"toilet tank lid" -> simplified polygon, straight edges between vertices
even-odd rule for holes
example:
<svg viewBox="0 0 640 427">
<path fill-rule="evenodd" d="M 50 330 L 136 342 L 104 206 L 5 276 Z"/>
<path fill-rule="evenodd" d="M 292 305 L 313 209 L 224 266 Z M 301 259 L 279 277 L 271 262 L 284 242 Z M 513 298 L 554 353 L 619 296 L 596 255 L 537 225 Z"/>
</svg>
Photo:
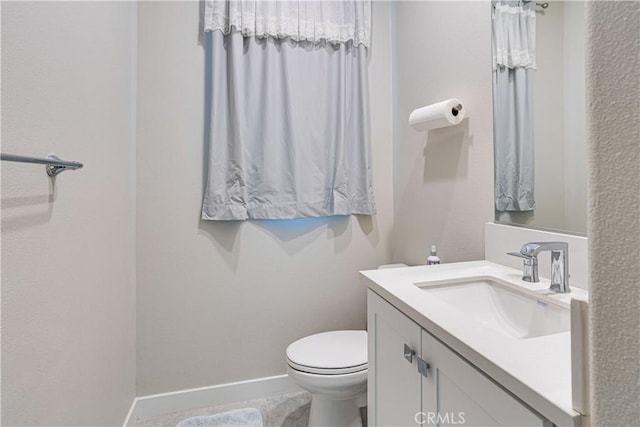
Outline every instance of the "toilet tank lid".
<svg viewBox="0 0 640 427">
<path fill-rule="evenodd" d="M 367 364 L 367 332 L 360 330 L 343 330 L 319 333 L 302 338 L 289 345 L 286 351 L 287 358 L 296 364 L 313 368 L 332 369 L 338 369 L 359 366 Z"/>
</svg>

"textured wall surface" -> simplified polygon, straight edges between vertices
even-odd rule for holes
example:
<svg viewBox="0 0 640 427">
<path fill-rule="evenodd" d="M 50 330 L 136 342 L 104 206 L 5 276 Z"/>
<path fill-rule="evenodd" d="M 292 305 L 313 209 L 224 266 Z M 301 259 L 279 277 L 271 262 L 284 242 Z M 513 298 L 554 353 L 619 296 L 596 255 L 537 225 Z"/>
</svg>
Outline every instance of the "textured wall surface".
<svg viewBox="0 0 640 427">
<path fill-rule="evenodd" d="M 366 292 L 358 277 L 358 270 L 372 268 L 390 260 L 390 239 L 392 220 L 392 116 L 389 20 L 388 3 L 373 4 L 373 37 L 369 61 L 370 68 L 373 178 L 378 210 L 376 217 L 343 217 L 274 221 L 218 222 L 199 220 L 203 191 L 205 107 L 205 50 L 198 43 L 199 2 L 140 2 L 138 6 L 139 42 L 138 51 L 137 232 L 137 317 L 138 321 L 137 390 L 139 395 L 224 383 L 286 373 L 285 349 L 288 344 L 305 335 L 331 329 L 364 328 L 366 324 Z"/>
<path fill-rule="evenodd" d="M 414 264 L 425 263 L 430 245 L 438 244 L 440 258 L 445 262 L 483 259 L 484 251 L 483 231 L 485 222 L 494 220 L 494 212 L 491 51 L 491 10 L 489 1 L 459 2 L 393 2 L 395 13 L 394 76 L 395 104 L 394 214 L 393 261 Z M 466 105 L 468 117 L 460 125 L 426 132 L 415 131 L 408 124 L 408 116 L 413 109 L 453 97 L 459 97 Z"/>
<path fill-rule="evenodd" d="M 587 18 L 588 47 L 587 52 L 587 69 L 590 148 L 590 167 L 589 237 L 591 277 L 592 367 L 592 404 L 593 426 L 638 425 L 640 418 L 640 262 L 640 138 L 640 2 L 589 2 Z"/>
<path fill-rule="evenodd" d="M 122 2 L 2 2 L 2 152 L 42 156 L 52 152 L 61 157 L 84 162 L 85 169 L 63 173 L 52 181 L 45 173 L 44 166 L 2 162 L 2 320 L 2 425 L 121 425 L 134 397 L 135 375 L 134 201 L 133 90 L 135 67 L 132 48 L 135 44 L 135 4 Z"/>
</svg>

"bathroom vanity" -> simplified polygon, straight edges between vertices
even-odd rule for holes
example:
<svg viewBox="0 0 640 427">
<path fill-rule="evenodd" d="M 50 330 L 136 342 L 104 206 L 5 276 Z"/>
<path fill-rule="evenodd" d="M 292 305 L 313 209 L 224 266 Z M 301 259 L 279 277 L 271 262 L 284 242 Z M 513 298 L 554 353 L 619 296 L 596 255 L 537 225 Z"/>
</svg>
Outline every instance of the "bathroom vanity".
<svg viewBox="0 0 640 427">
<path fill-rule="evenodd" d="M 580 425 L 580 414 L 573 409 L 572 398 L 571 323 L 570 298 L 586 299 L 586 291 L 577 288 L 567 295 L 549 291 L 549 281 L 542 278 L 539 284 L 522 282 L 522 271 L 486 261 L 475 261 L 438 265 L 364 271 L 360 274 L 368 287 L 369 373 L 368 384 L 368 423 L 375 426 L 396 425 L 490 425 L 523 426 Z"/>
</svg>

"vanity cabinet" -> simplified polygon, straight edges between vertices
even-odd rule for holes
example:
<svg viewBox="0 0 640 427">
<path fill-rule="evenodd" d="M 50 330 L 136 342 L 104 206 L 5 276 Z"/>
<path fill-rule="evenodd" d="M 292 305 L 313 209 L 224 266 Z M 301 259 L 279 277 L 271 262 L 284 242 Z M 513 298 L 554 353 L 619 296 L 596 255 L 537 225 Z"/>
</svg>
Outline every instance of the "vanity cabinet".
<svg viewBox="0 0 640 427">
<path fill-rule="evenodd" d="M 369 367 L 368 390 L 368 421 L 371 426 L 463 425 L 476 426 L 551 426 L 544 419 L 487 377 L 468 362 L 374 292 L 369 289 L 368 294 Z"/>
<path fill-rule="evenodd" d="M 415 323 L 369 289 L 368 295 L 368 423 L 372 426 L 416 426 L 415 416 L 421 412 L 421 400 L 422 378 L 416 370 L 416 354 L 411 355 L 411 351 L 421 350 L 422 329 Z M 405 356 L 405 345 L 409 350 L 409 354 Z"/>
</svg>

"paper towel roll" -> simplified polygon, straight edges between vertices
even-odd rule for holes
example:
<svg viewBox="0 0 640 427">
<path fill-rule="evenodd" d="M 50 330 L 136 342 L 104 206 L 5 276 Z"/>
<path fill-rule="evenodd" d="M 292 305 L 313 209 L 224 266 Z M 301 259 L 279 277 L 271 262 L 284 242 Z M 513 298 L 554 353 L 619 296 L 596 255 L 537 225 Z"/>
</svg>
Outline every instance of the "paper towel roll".
<svg viewBox="0 0 640 427">
<path fill-rule="evenodd" d="M 409 117 L 409 124 L 415 129 L 421 131 L 429 130 L 459 124 L 465 117 L 465 109 L 461 101 L 455 97 L 444 101 L 426 106 L 412 111 Z"/>
</svg>

